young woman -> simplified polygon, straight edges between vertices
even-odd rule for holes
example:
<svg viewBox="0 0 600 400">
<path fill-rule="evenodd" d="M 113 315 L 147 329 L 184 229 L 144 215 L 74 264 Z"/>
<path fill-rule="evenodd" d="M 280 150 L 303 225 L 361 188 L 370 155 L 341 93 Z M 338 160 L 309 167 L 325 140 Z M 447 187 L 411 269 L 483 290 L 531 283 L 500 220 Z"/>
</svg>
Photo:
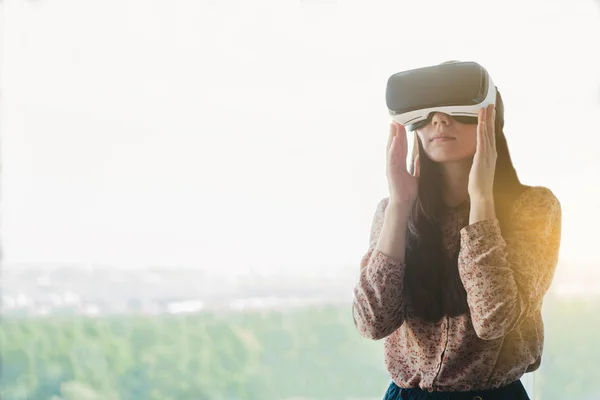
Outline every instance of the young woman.
<svg viewBox="0 0 600 400">
<path fill-rule="evenodd" d="M 416 133 L 410 171 L 406 169 L 407 131 L 396 122 L 392 122 L 387 147 L 387 172 L 389 196 L 379 202 L 373 219 L 368 250 L 362 260 L 359 280 L 354 290 L 353 315 L 357 330 L 366 338 L 377 340 L 385 338 L 385 362 L 392 380 L 384 398 L 388 400 L 404 399 L 495 400 L 529 399 L 519 379 L 526 373 L 536 370 L 540 366 L 544 336 L 541 310 L 543 298 L 551 283 L 557 262 L 561 231 L 561 205 L 551 191 L 545 187 L 521 185 L 513 167 L 503 131 L 505 113 L 499 92 L 495 105 L 480 110 L 478 120 L 473 124 L 460 123 L 444 113 L 435 113 Z"/>
</svg>

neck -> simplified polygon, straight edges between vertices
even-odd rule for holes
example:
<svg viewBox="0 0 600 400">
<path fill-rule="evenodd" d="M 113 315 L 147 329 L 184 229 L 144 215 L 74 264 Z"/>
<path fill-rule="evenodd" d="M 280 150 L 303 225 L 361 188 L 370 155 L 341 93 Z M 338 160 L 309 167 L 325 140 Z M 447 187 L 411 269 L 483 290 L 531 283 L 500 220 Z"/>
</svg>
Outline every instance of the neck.
<svg viewBox="0 0 600 400">
<path fill-rule="evenodd" d="M 468 183 L 469 175 L 472 163 L 471 159 L 466 159 L 453 162 L 442 163 L 440 166 L 444 184 L 443 195 L 443 200 L 447 206 L 454 207 L 460 204 L 469 198 L 468 189 Z"/>
</svg>

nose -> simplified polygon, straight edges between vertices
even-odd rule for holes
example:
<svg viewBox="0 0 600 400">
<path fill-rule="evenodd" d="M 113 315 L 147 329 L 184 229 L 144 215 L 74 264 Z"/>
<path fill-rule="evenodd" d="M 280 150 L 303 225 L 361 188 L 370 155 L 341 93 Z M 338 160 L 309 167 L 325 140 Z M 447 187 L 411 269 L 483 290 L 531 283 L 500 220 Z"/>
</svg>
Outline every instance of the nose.
<svg viewBox="0 0 600 400">
<path fill-rule="evenodd" d="M 440 127 L 444 127 L 450 125 L 451 121 L 451 119 L 449 115 L 444 113 L 439 112 L 435 112 L 432 118 L 432 124 L 434 128 L 439 129 Z"/>
</svg>

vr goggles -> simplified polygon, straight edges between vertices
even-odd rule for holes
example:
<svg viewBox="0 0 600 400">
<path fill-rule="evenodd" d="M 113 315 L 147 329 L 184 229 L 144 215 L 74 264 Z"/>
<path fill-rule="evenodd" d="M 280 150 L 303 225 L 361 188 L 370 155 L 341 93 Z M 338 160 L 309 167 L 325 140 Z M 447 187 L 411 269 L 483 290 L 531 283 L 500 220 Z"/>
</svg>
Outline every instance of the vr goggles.
<svg viewBox="0 0 600 400">
<path fill-rule="evenodd" d="M 489 74 L 482 66 L 475 62 L 453 62 L 405 71 L 394 74 L 388 79 L 386 91 L 386 101 L 389 113 L 395 121 L 405 126 L 407 130 L 413 131 L 427 125 L 435 112 L 446 113 L 456 120 L 463 123 L 477 123 L 479 110 L 487 105 L 496 103 L 496 88 Z"/>
</svg>

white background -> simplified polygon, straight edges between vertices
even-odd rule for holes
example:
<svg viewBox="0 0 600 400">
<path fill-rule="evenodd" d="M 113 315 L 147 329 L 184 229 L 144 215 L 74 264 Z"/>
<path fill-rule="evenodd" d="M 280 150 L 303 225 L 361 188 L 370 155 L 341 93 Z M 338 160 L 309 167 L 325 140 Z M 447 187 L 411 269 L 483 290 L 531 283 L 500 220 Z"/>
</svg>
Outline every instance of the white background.
<svg viewBox="0 0 600 400">
<path fill-rule="evenodd" d="M 581 269 L 598 262 L 597 231 L 599 225 L 600 139 L 600 7 L 591 0 L 496 2 L 462 1 L 305 1 L 295 0 L 221 1 L 62 0 L 8 1 L 3 4 L 0 130 L 2 137 L 2 238 L 4 263 L 54 263 L 103 264 L 125 267 L 153 265 L 189 265 L 229 274 L 249 270 L 314 270 L 332 265 L 356 268 L 367 245 L 369 227 L 376 204 L 386 193 L 384 151 L 389 122 L 384 97 L 386 79 L 394 72 L 453 59 L 478 61 L 489 70 L 505 98 L 506 132 L 516 168 L 525 184 L 549 186 L 563 203 L 563 259 Z"/>
</svg>

